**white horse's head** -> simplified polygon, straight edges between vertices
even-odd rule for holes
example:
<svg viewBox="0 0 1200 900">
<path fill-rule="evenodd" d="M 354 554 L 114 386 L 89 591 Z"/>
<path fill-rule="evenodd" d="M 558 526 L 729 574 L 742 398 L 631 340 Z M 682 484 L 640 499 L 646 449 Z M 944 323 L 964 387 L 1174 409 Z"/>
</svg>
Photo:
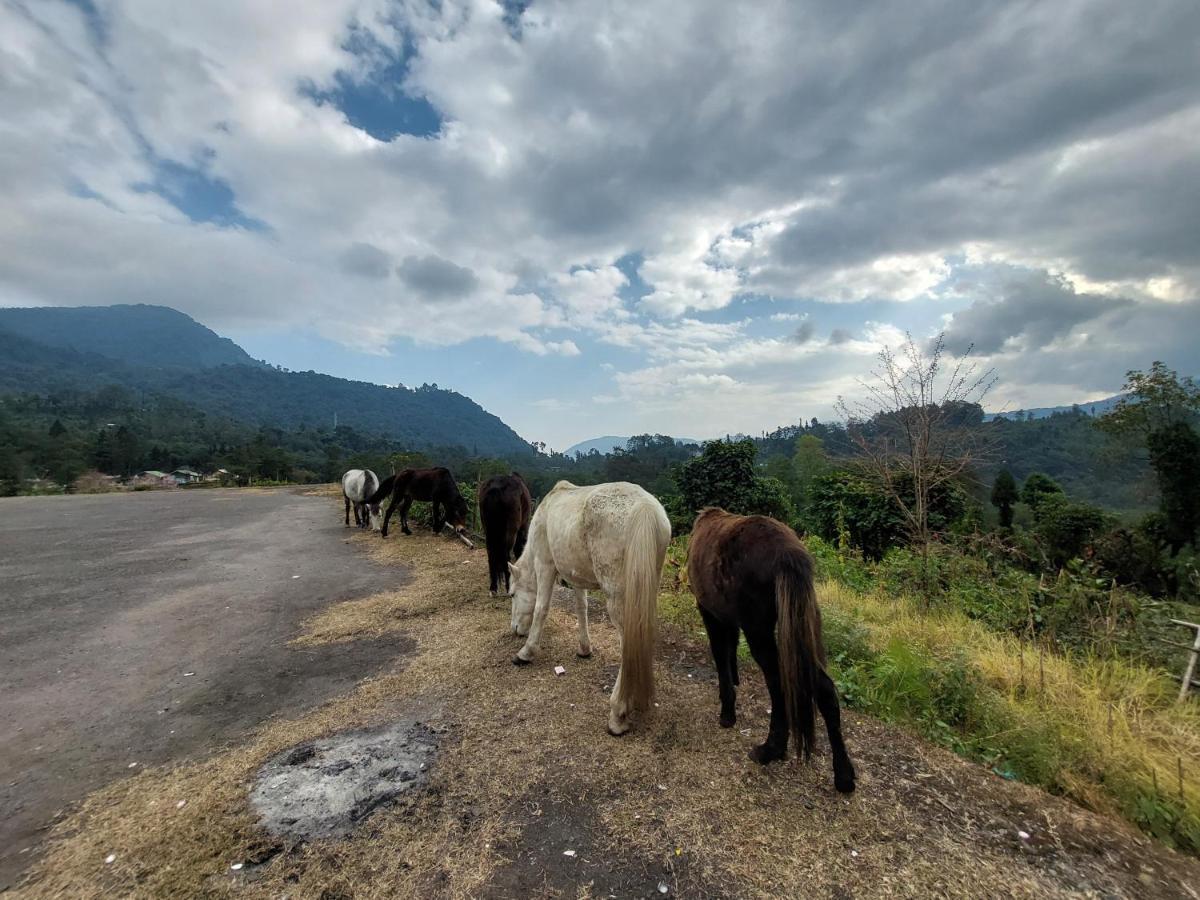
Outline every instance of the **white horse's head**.
<svg viewBox="0 0 1200 900">
<path fill-rule="evenodd" d="M 369 521 L 371 530 L 378 532 L 382 530 L 382 517 L 381 504 L 374 504 L 368 503 L 367 506 Z"/>
<path fill-rule="evenodd" d="M 513 633 L 523 635 L 528 633 L 531 624 L 536 598 L 537 586 L 533 563 L 527 562 L 523 565 L 515 563 L 508 563 L 511 577 L 512 603 L 511 626 Z"/>
</svg>

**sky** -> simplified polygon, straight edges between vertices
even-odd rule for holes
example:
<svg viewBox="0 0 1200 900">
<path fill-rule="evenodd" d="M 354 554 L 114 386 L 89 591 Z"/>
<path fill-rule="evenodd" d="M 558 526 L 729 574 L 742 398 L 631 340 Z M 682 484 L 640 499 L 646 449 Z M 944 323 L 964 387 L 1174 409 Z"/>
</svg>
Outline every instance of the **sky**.
<svg viewBox="0 0 1200 900">
<path fill-rule="evenodd" d="M 944 332 L 948 350 L 996 369 L 989 410 L 1083 402 L 1116 393 L 1126 371 L 1159 359 L 1186 374 L 1200 373 L 1200 10 L 1193 0 L 1010 2 L 652 2 L 313 0 L 164 3 L 159 0 L 0 0 L 0 306 L 160 303 L 181 310 L 274 364 L 388 384 L 434 383 L 469 395 L 528 438 L 559 448 L 597 435 L 657 432 L 703 438 L 832 416 L 836 398 L 856 394 L 882 348 Z"/>
</svg>

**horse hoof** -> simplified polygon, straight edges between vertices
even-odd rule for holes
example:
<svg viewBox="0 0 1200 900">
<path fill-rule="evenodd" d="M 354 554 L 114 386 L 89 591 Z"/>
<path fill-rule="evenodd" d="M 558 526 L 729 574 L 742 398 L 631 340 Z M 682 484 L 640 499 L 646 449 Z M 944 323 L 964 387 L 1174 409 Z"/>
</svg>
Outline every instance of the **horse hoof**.
<svg viewBox="0 0 1200 900">
<path fill-rule="evenodd" d="M 750 758 L 761 765 L 765 765 L 773 761 L 779 760 L 783 758 L 785 754 L 784 752 L 771 747 L 766 744 L 753 747 L 749 752 Z"/>
<path fill-rule="evenodd" d="M 721 714 L 719 718 L 719 724 L 721 728 L 732 728 L 736 723 L 736 715 L 731 714 L 729 715 Z"/>
<path fill-rule="evenodd" d="M 412 531 L 411 530 L 407 528 L 403 528 L 402 533 L 406 535 L 411 535 Z"/>
<path fill-rule="evenodd" d="M 856 788 L 856 783 L 854 777 L 842 778 L 835 776 L 835 787 L 838 792 L 844 794 L 849 794 L 854 792 Z"/>
<path fill-rule="evenodd" d="M 530 665 L 532 661 L 524 659 L 518 655 L 513 657 L 512 661 L 513 665 L 518 666 L 525 666 Z"/>
<path fill-rule="evenodd" d="M 592 652 L 589 648 L 586 652 L 581 651 L 577 651 L 577 657 L 581 659 L 586 659 L 591 657 Z"/>
<path fill-rule="evenodd" d="M 606 728 L 609 734 L 614 737 L 621 737 L 630 730 L 626 725 L 622 730 L 618 731 L 613 729 L 611 725 Z"/>
</svg>

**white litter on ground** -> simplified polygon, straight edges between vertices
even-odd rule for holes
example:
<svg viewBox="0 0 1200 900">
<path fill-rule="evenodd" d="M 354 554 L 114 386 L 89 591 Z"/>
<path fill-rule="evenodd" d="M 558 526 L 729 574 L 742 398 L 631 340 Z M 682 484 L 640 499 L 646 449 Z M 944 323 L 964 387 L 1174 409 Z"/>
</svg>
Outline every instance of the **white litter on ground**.
<svg viewBox="0 0 1200 900">
<path fill-rule="evenodd" d="M 112 864 L 116 858 L 116 854 L 109 854 L 104 860 L 105 864 Z"/>
<path fill-rule="evenodd" d="M 564 856 L 572 857 L 576 857 L 576 851 L 571 849 L 563 851 Z"/>
<path fill-rule="evenodd" d="M 566 670 L 564 666 L 558 665 L 554 668 L 555 674 L 560 676 L 565 674 Z"/>
</svg>

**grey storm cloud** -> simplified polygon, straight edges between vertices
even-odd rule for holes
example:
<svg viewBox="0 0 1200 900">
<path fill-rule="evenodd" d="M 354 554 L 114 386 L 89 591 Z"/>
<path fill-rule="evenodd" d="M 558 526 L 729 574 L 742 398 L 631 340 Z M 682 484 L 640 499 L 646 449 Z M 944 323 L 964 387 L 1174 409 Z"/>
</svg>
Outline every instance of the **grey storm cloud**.
<svg viewBox="0 0 1200 900">
<path fill-rule="evenodd" d="M 369 243 L 355 242 L 348 247 L 341 255 L 339 259 L 339 265 L 344 272 L 377 280 L 387 279 L 391 268 L 391 258 L 386 252 Z"/>
<path fill-rule="evenodd" d="M 462 267 L 435 255 L 427 255 L 420 257 L 412 256 L 406 257 L 397 269 L 397 273 L 408 286 L 423 296 L 430 299 L 451 299 L 468 295 L 478 286 L 478 279 L 471 269 Z"/>
<path fill-rule="evenodd" d="M 945 331 L 946 346 L 952 352 L 961 354 L 973 347 L 974 351 L 985 355 L 999 352 L 1015 344 L 1025 351 L 1039 350 L 1068 335 L 1076 328 L 1095 321 L 1110 319 L 1113 313 L 1135 313 L 1138 305 L 1130 299 L 1076 292 L 1064 279 L 1037 272 L 1013 269 L 1002 272 L 993 289 L 994 295 L 974 300 L 969 307 L 953 315 Z"/>
<path fill-rule="evenodd" d="M 804 321 L 794 330 L 790 336 L 790 340 L 795 343 L 803 345 L 809 342 L 814 337 L 816 329 L 814 324 L 810 321 Z"/>
<path fill-rule="evenodd" d="M 849 330 L 842 328 L 836 328 L 831 331 L 829 339 L 830 343 L 836 346 L 845 344 L 854 338 Z"/>
</svg>

